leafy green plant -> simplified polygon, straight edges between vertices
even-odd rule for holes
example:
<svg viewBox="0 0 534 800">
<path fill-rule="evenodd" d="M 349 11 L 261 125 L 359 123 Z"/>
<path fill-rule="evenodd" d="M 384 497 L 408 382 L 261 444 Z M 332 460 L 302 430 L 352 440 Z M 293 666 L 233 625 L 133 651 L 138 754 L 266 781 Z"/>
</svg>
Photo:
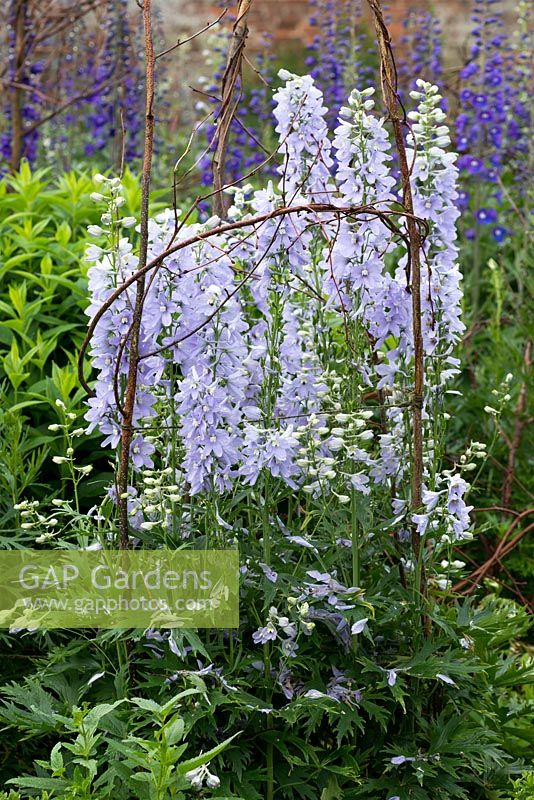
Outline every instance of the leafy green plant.
<svg viewBox="0 0 534 800">
<path fill-rule="evenodd" d="M 511 800 L 533 800 L 534 796 L 534 772 L 526 772 L 521 778 L 512 782 L 513 789 L 513 793 L 511 796 Z"/>
<path fill-rule="evenodd" d="M 0 180 L 0 367 L 4 377 L 0 389 L 0 424 L 5 451 L 1 454 L 0 485 L 0 514 L 5 534 L 12 537 L 14 532 L 12 507 L 21 499 L 29 485 L 40 486 L 43 493 L 58 486 L 58 476 L 48 470 L 45 477 L 42 471 L 46 454 L 58 452 L 55 437 L 47 427 L 58 421 L 56 400 L 60 400 L 70 412 L 81 414 L 84 392 L 79 388 L 76 360 L 77 352 L 85 334 L 86 282 L 87 265 L 83 255 L 89 241 L 87 226 L 98 221 L 98 209 L 90 196 L 94 189 L 91 174 L 70 172 L 53 179 L 48 169 L 33 170 L 24 161 L 19 172 Z M 134 215 L 138 212 L 140 191 L 136 177 L 127 169 L 123 180 L 127 210 Z M 98 439 L 84 439 L 84 453 L 99 451 Z"/>
<path fill-rule="evenodd" d="M 235 736 L 224 741 L 198 756 L 185 758 L 190 722 L 186 720 L 177 706 L 198 693 L 198 689 L 187 689 L 174 696 L 163 705 L 151 700 L 140 698 L 123 699 L 91 706 L 74 707 L 68 717 L 51 711 L 52 720 L 62 737 L 52 748 L 48 758 L 36 760 L 37 775 L 12 778 L 6 783 L 15 785 L 25 794 L 34 790 L 41 790 L 63 800 L 107 800 L 112 797 L 129 800 L 183 800 L 195 786 L 201 791 L 205 781 L 207 788 L 215 788 L 221 782 L 206 766 L 221 753 Z M 127 705 L 133 713 L 119 714 Z"/>
</svg>

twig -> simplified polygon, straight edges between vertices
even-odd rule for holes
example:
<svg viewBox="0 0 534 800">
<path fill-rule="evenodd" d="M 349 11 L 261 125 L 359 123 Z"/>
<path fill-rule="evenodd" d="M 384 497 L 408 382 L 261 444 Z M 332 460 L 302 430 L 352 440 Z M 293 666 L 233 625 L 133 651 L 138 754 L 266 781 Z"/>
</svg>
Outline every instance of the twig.
<svg viewBox="0 0 534 800">
<path fill-rule="evenodd" d="M 534 513 L 534 508 L 530 508 L 517 515 L 501 538 L 492 556 L 488 559 L 468 576 L 457 583 L 453 588 L 454 591 L 461 592 L 468 594 L 473 592 L 478 585 L 490 571 L 495 564 L 503 557 L 513 550 L 522 538 L 534 528 L 534 523 L 530 524 L 524 529 L 512 540 L 508 542 L 508 538 L 517 526 L 525 517 Z"/>
<path fill-rule="evenodd" d="M 157 54 L 155 57 L 156 61 L 169 53 L 191 41 L 212 28 L 219 23 L 226 14 L 229 9 L 225 8 L 216 20 L 206 24 L 203 28 L 199 30 L 184 40 L 179 40 L 173 45 Z"/>
<path fill-rule="evenodd" d="M 243 54 L 248 33 L 247 22 L 252 0 L 239 0 L 237 15 L 234 25 L 225 69 L 222 80 L 221 106 L 217 119 L 217 127 L 215 137 L 216 145 L 212 165 L 214 189 L 213 204 L 213 213 L 221 218 L 225 217 L 225 198 L 223 194 L 227 145 L 231 124 L 236 112 L 240 98 L 240 92 L 235 91 L 241 86 L 242 74 Z"/>
</svg>

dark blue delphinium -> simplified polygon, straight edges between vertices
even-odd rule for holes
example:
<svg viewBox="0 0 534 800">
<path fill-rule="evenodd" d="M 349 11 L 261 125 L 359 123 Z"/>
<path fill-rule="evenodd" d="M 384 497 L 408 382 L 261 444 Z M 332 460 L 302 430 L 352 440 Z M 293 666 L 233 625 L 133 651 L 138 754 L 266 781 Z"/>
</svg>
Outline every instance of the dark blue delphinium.
<svg viewBox="0 0 534 800">
<path fill-rule="evenodd" d="M 442 33 L 440 21 L 432 12 L 412 8 L 403 21 L 405 32 L 401 39 L 402 49 L 403 54 L 398 66 L 401 87 L 405 92 L 416 90 L 416 79 L 421 78 L 431 82 L 441 88 L 443 79 L 442 68 Z"/>
<path fill-rule="evenodd" d="M 311 10 L 310 23 L 317 31 L 308 50 L 306 62 L 312 76 L 324 95 L 325 103 L 329 110 L 327 121 L 331 129 L 336 126 L 340 110 L 352 88 L 363 90 L 373 83 L 374 75 L 371 52 L 366 45 L 366 35 L 360 27 L 361 9 L 361 0 L 310 0 Z"/>
<path fill-rule="evenodd" d="M 521 195 L 530 183 L 532 172 L 532 160 L 534 156 L 531 131 L 532 99 L 532 82 L 533 18 L 532 7 L 528 0 L 520 0 L 517 9 L 518 14 L 517 27 L 512 38 L 510 52 L 510 73 L 511 77 L 509 91 L 509 113 L 507 121 L 507 157 L 518 188 Z"/>
<path fill-rule="evenodd" d="M 472 17 L 474 23 L 469 61 L 461 72 L 460 111 L 457 117 L 457 148 L 460 154 L 459 165 L 465 188 L 461 195 L 462 208 L 472 210 L 474 229 L 470 231 L 474 238 L 481 232 L 480 226 L 487 226 L 497 244 L 503 242 L 510 232 L 502 220 L 504 201 L 502 179 L 504 172 L 511 174 L 519 195 L 526 184 L 525 177 L 529 169 L 530 139 L 530 106 L 531 12 L 529 4 L 523 0 L 518 5 L 518 29 L 513 37 L 506 35 L 499 0 L 475 0 Z M 485 184 L 487 188 L 482 192 L 481 187 Z"/>
<path fill-rule="evenodd" d="M 499 182 L 506 163 L 507 122 L 509 118 L 510 97 L 509 42 L 505 34 L 502 14 L 497 7 L 499 0 L 474 0 L 472 16 L 473 28 L 468 62 L 461 71 L 460 112 L 457 117 L 457 137 L 456 146 L 460 156 L 458 163 L 464 183 L 463 205 L 467 208 L 466 195 L 471 194 L 471 207 L 475 226 L 497 223 L 498 209 L 502 198 Z M 484 184 L 488 185 L 489 195 L 495 207 L 487 208 L 488 190 L 484 192 L 484 207 L 480 207 L 479 195 Z M 504 227 L 498 226 L 498 238 L 502 240 Z"/>
<path fill-rule="evenodd" d="M 23 72 L 18 81 L 25 87 L 34 87 L 55 98 L 58 109 L 65 105 L 65 110 L 55 116 L 47 123 L 24 136 L 22 156 L 31 162 L 35 160 L 40 135 L 48 154 L 59 160 L 67 153 L 91 158 L 98 155 L 104 168 L 117 163 L 121 131 L 121 111 L 125 130 L 125 159 L 130 162 L 141 156 L 144 95 L 142 68 L 139 58 L 142 49 L 138 45 L 128 17 L 127 0 L 110 0 L 97 11 L 96 21 L 88 22 L 83 16 L 64 32 L 48 35 L 45 25 L 43 42 L 34 47 L 35 26 L 30 9 L 39 7 L 23 4 L 26 31 L 24 39 L 25 53 Z M 23 124 L 27 130 L 43 115 L 41 94 L 24 89 L 21 93 Z M 12 81 L 16 78 L 14 24 L 16 1 L 11 0 L 8 30 L 8 77 Z M 7 126 L 1 139 L 1 152 L 6 164 L 11 160 L 12 127 L 11 88 L 4 110 Z M 105 38 L 101 48 L 98 41 L 102 33 Z"/>
<path fill-rule="evenodd" d="M 111 142 L 117 142 L 121 134 L 121 113 L 125 131 L 125 156 L 127 161 L 132 161 L 140 157 L 142 151 L 143 91 L 143 81 L 140 66 L 138 62 L 135 35 L 131 28 L 128 17 L 127 0 L 108 0 L 103 20 L 105 32 L 105 41 L 101 54 L 97 57 L 88 61 L 85 77 L 86 83 L 95 85 L 95 92 L 88 102 L 83 100 L 79 107 L 85 120 L 89 136 L 84 149 L 88 157 L 105 150 Z"/>
</svg>

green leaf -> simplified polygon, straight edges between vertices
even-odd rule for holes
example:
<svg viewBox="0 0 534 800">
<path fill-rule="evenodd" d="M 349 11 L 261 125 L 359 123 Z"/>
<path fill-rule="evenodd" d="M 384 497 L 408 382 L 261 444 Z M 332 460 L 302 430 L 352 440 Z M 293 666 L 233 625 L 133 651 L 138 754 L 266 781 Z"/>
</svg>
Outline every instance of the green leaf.
<svg viewBox="0 0 534 800">
<path fill-rule="evenodd" d="M 127 701 L 123 698 L 111 703 L 103 703 L 92 708 L 84 717 L 84 723 L 94 729 L 103 717 L 125 702 Z"/>
<path fill-rule="evenodd" d="M 185 722 L 180 716 L 165 725 L 164 729 L 166 740 L 168 745 L 173 745 L 182 738 L 185 730 Z"/>
<path fill-rule="evenodd" d="M 58 742 L 53 748 L 50 755 L 50 765 L 53 771 L 57 771 L 63 769 L 63 757 L 61 753 L 62 742 Z"/>
<path fill-rule="evenodd" d="M 240 733 L 236 733 L 225 741 L 203 754 L 185 761 L 176 766 L 176 772 L 181 775 L 182 775 L 189 771 L 197 768 L 207 763 L 212 759 L 223 751 Z"/>
<path fill-rule="evenodd" d="M 70 240 L 72 236 L 72 229 L 66 221 L 64 221 L 56 228 L 55 238 L 58 242 L 64 246 L 66 246 Z"/>
<path fill-rule="evenodd" d="M 162 710 L 162 706 L 152 700 L 138 697 L 130 698 L 130 702 L 140 708 L 158 714 L 160 714 Z"/>
<path fill-rule="evenodd" d="M 334 775 L 330 775 L 327 787 L 323 789 L 320 800 L 343 800 L 343 793 L 341 789 L 335 776 Z"/>
<path fill-rule="evenodd" d="M 7 781 L 6 784 L 10 784 L 18 786 L 22 788 L 41 789 L 59 792 L 68 788 L 69 782 L 63 779 L 57 778 L 35 777 L 23 777 L 19 778 L 14 778 Z"/>
</svg>

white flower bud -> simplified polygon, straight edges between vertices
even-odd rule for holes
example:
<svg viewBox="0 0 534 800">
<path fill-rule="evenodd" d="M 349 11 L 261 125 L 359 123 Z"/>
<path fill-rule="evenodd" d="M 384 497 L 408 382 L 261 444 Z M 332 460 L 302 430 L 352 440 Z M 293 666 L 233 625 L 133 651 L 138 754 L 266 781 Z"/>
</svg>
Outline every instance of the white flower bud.
<svg viewBox="0 0 534 800">
<path fill-rule="evenodd" d="M 87 475 L 91 473 L 93 469 L 93 465 L 84 465 L 86 466 L 79 467 L 78 470 L 81 474 Z"/>
<path fill-rule="evenodd" d="M 206 786 L 209 788 L 213 788 L 211 789 L 218 788 L 220 785 L 220 780 L 216 775 L 209 773 L 207 778 L 206 779 Z"/>
<path fill-rule="evenodd" d="M 344 447 L 344 443 L 343 439 L 334 437 L 330 440 L 329 445 L 331 450 L 335 452 L 339 451 L 340 450 Z"/>
<path fill-rule="evenodd" d="M 88 233 L 92 236 L 100 236 L 105 234 L 105 232 L 100 226 L 92 224 L 93 225 L 89 225 L 87 229 Z"/>
<path fill-rule="evenodd" d="M 141 529 L 146 530 L 150 530 L 160 524 L 159 522 L 155 521 L 145 521 L 140 524 Z"/>
</svg>

